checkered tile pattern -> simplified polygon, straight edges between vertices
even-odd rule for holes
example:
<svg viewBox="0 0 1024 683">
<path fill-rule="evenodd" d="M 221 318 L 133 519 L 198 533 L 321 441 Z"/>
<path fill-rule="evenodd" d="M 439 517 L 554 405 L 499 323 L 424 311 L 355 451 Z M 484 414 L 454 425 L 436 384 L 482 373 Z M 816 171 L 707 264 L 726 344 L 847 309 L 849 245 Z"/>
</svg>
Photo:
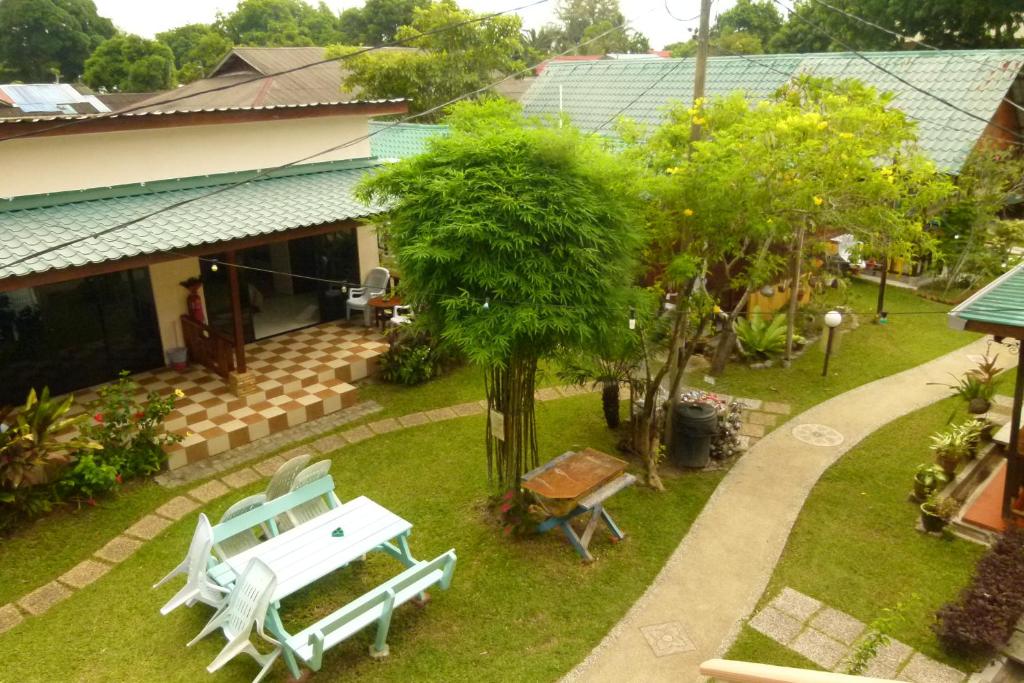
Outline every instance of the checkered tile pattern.
<svg viewBox="0 0 1024 683">
<path fill-rule="evenodd" d="M 378 356 L 387 349 L 387 342 L 375 329 L 330 323 L 289 333 L 246 346 L 247 369 L 256 375 L 257 392 L 241 397 L 231 394 L 224 380 L 198 365 L 182 372 L 164 368 L 134 375 L 143 396 L 151 392 L 167 395 L 178 389 L 185 393 L 165 422 L 166 430 L 186 436 L 183 441 L 169 449 L 169 468 L 174 469 L 354 405 L 357 389 L 349 383 L 365 378 L 376 370 Z M 76 404 L 84 407 L 98 397 L 94 389 L 76 393 Z"/>
</svg>

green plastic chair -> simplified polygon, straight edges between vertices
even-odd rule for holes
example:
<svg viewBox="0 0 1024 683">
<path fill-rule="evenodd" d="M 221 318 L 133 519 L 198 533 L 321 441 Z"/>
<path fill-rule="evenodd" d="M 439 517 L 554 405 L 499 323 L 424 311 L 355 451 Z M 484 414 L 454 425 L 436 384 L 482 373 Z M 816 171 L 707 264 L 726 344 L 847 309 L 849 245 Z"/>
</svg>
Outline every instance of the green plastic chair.
<svg viewBox="0 0 1024 683">
<path fill-rule="evenodd" d="M 249 529 L 238 534 L 224 539 L 213 546 L 213 550 L 223 561 L 231 557 L 258 545 L 261 541 L 253 529 Z M 220 519 L 220 524 L 261 506 L 266 500 L 265 494 L 255 494 L 239 500 L 228 508 Z M 261 529 L 262 534 L 266 534 L 265 530 Z"/>
<path fill-rule="evenodd" d="M 216 630 L 221 628 L 228 642 L 206 669 L 212 674 L 236 656 L 244 653 L 249 655 L 263 667 L 252 683 L 262 680 L 281 652 L 280 642 L 264 633 L 264 622 L 276 584 L 276 577 L 266 564 L 254 557 L 249 563 L 231 593 L 226 604 L 219 610 L 195 638 L 188 643 L 189 647 Z M 254 625 L 261 638 L 273 645 L 272 651 L 265 654 L 259 652 L 250 639 Z"/>
</svg>

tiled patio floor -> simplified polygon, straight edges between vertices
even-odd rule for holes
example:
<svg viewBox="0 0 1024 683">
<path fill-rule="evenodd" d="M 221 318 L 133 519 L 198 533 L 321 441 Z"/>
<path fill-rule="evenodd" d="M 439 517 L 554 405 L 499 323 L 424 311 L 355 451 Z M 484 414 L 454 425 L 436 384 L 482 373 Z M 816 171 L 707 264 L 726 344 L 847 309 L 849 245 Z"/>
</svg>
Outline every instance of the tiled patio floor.
<svg viewBox="0 0 1024 683">
<path fill-rule="evenodd" d="M 1006 530 L 1007 522 L 1002 516 L 1002 496 L 1004 491 L 1006 478 L 1006 464 L 1005 459 L 987 480 L 982 484 L 984 488 L 963 515 L 963 521 L 986 530 L 1000 533 Z M 1024 527 L 1024 517 L 1015 517 L 1013 521 L 1019 526 Z"/>
<path fill-rule="evenodd" d="M 144 394 L 153 391 L 166 395 L 180 388 L 185 394 L 164 423 L 168 431 L 185 435 L 185 440 L 169 449 L 169 469 L 175 469 L 353 405 L 356 401 L 357 389 L 351 384 L 375 372 L 378 356 L 387 349 L 387 342 L 375 329 L 341 323 L 329 323 L 288 333 L 246 345 L 247 368 L 256 375 L 257 392 L 241 397 L 233 396 L 223 379 L 200 366 L 193 366 L 182 372 L 165 367 L 132 376 Z M 95 389 L 76 393 L 76 403 L 84 406 L 97 397 Z"/>
</svg>

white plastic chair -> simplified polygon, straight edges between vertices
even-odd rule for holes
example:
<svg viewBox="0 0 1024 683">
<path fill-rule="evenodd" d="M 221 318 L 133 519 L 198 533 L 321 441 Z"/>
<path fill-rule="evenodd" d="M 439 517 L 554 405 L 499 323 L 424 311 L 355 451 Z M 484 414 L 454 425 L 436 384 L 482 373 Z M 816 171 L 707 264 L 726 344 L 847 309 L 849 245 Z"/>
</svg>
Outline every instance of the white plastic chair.
<svg viewBox="0 0 1024 683">
<path fill-rule="evenodd" d="M 411 306 L 394 306 L 394 312 L 388 323 L 390 327 L 398 327 L 412 323 L 414 315 Z"/>
<path fill-rule="evenodd" d="M 224 561 L 261 543 L 254 530 L 250 529 L 225 539 L 213 545 L 214 552 Z M 225 522 L 261 506 L 266 500 L 265 494 L 255 494 L 240 500 L 229 507 L 220 519 L 220 523 Z"/>
<path fill-rule="evenodd" d="M 331 506 L 323 496 L 294 507 L 286 512 L 288 520 L 288 528 L 301 525 L 330 510 Z M 302 470 L 295 478 L 292 484 L 292 491 L 297 490 L 308 484 L 328 475 L 331 465 L 331 461 L 325 459 L 311 465 Z M 334 497 L 334 502 L 340 505 L 340 501 L 333 492 L 329 495 Z M 282 532 L 285 527 L 281 526 Z"/>
<path fill-rule="evenodd" d="M 306 466 L 311 456 L 307 454 L 302 454 L 294 457 L 282 464 L 271 478 L 265 493 L 265 500 L 268 502 L 285 495 L 292 490 L 292 484 L 295 478 Z M 269 522 L 272 534 L 276 535 L 290 527 L 286 515 L 282 514 Z"/>
<path fill-rule="evenodd" d="M 375 267 L 369 271 L 363 286 L 349 289 L 349 297 L 346 303 L 346 320 L 350 320 L 351 310 L 359 310 L 363 312 L 364 325 L 371 326 L 369 300 L 381 296 L 385 293 L 390 276 L 389 270 L 382 267 Z"/>
<path fill-rule="evenodd" d="M 213 534 L 211 525 L 205 514 L 200 513 L 197 527 L 190 544 L 186 558 L 166 576 L 154 585 L 154 589 L 162 585 L 172 578 L 180 574 L 186 575 L 186 584 L 159 610 L 164 616 L 183 604 L 190 607 L 198 601 L 219 609 L 224 603 L 229 590 L 211 581 L 207 573 L 211 556 Z"/>
<path fill-rule="evenodd" d="M 250 654 L 262 668 L 252 683 L 260 681 L 268 672 L 273 663 L 281 653 L 281 644 L 264 632 L 264 623 L 276 584 L 276 577 L 266 564 L 255 558 L 250 561 L 224 606 L 219 610 L 195 638 L 188 643 L 189 647 L 216 630 L 221 629 L 228 641 L 221 651 L 207 667 L 208 672 L 213 673 L 240 653 Z M 274 646 L 271 652 L 264 654 L 259 652 L 250 640 L 254 625 L 260 637 Z"/>
</svg>

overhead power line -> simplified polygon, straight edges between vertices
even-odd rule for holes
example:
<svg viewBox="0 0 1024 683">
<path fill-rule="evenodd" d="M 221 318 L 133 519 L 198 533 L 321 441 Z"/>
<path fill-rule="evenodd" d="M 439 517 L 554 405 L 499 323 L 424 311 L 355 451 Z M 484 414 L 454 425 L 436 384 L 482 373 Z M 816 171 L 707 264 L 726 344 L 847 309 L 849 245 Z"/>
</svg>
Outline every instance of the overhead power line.
<svg viewBox="0 0 1024 683">
<path fill-rule="evenodd" d="M 434 113 L 465 99 L 475 96 L 500 85 L 521 74 L 530 73 L 547 59 L 524 68 L 489 84 L 463 94 L 416 114 L 410 114 L 368 133 L 269 169 L 260 170 L 247 178 L 215 189 L 209 192 L 175 202 L 137 217 L 89 234 L 80 236 L 39 250 L 0 265 L 3 269 L 14 266 L 90 239 L 95 239 L 136 224 L 161 214 L 209 197 L 214 196 L 316 158 L 354 145 L 401 124 Z M 625 27 L 630 21 L 624 21 L 554 56 L 562 56 Z"/>
<path fill-rule="evenodd" d="M 855 48 L 832 34 L 816 23 L 811 21 L 785 5 L 779 0 L 771 0 L 786 11 L 791 19 L 796 19 L 813 29 L 821 35 L 828 38 L 871 66 L 910 88 L 944 105 L 969 117 L 1008 133 L 1016 138 L 1021 137 L 1020 133 L 1012 130 L 978 115 L 957 105 L 949 100 L 911 82 L 891 70 L 872 60 Z"/>
<path fill-rule="evenodd" d="M 985 62 L 973 59 L 954 50 L 945 50 L 909 36 L 903 34 L 878 24 L 841 8 L 836 7 L 822 0 L 811 0 L 815 3 L 855 21 L 881 31 L 904 41 L 910 42 L 930 50 L 946 52 L 954 57 L 988 68 L 993 73 L 1002 74 L 1002 70 Z M 1001 100 L 1024 112 L 1024 106 L 1004 96 Z"/>
<path fill-rule="evenodd" d="M 36 136 L 52 131 L 108 118 L 121 116 L 143 109 L 148 109 L 178 102 L 203 95 L 224 91 L 252 83 L 300 71 L 317 66 L 334 62 L 338 63 L 376 51 L 392 47 L 399 47 L 432 35 L 438 34 L 464 26 L 485 21 L 496 17 L 526 9 L 549 2 L 551 0 L 534 0 L 526 4 L 503 11 L 480 15 L 469 19 L 449 24 L 406 38 L 375 46 L 362 48 L 341 56 L 323 59 L 271 73 L 171 98 L 148 104 L 140 104 L 120 110 L 86 118 L 76 118 L 63 121 L 49 127 L 15 134 L 0 138 L 0 142 Z"/>
</svg>

